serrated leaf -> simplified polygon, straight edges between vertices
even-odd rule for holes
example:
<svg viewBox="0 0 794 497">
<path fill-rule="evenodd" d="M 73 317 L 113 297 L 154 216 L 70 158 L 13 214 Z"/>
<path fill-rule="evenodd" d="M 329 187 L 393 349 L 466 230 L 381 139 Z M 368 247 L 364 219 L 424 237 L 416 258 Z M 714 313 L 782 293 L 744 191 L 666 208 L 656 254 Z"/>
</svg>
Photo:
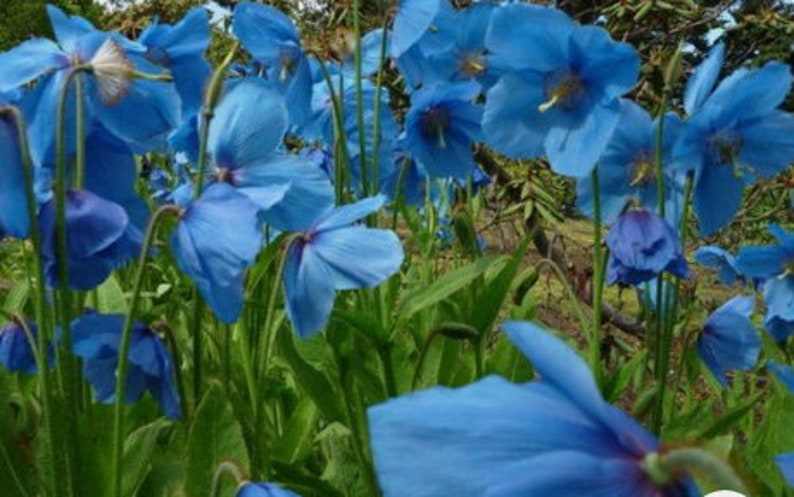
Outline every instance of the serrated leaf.
<svg viewBox="0 0 794 497">
<path fill-rule="evenodd" d="M 249 466 L 249 459 L 240 424 L 235 417 L 223 388 L 219 383 L 212 383 L 198 407 L 188 435 L 187 452 L 187 471 L 186 494 L 193 496 L 206 495 L 211 487 L 214 474 L 219 464 L 224 461 L 232 461 L 243 469 Z M 235 489 L 228 485 L 219 495 L 232 497 Z"/>
</svg>

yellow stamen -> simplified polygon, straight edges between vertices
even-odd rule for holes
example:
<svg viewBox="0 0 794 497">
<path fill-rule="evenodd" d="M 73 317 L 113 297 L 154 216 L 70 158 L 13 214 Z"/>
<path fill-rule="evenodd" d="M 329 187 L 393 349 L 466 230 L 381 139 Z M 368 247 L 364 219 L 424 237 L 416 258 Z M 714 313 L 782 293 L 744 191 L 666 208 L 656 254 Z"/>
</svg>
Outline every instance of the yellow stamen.
<svg viewBox="0 0 794 497">
<path fill-rule="evenodd" d="M 555 92 L 548 101 L 544 102 L 545 103 L 540 104 L 538 108 L 539 112 L 544 113 L 553 107 L 558 103 L 559 103 L 562 97 L 560 94 Z"/>
</svg>

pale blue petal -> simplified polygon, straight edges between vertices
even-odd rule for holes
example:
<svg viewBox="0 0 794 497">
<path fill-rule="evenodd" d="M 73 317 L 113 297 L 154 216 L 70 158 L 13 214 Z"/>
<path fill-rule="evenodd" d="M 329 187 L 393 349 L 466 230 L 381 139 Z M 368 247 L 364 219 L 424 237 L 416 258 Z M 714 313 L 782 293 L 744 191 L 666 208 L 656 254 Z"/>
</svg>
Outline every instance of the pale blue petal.
<svg viewBox="0 0 794 497">
<path fill-rule="evenodd" d="M 725 48 L 723 43 L 718 43 L 711 50 L 707 57 L 695 70 L 689 79 L 687 83 L 684 95 L 684 108 L 687 114 L 691 116 L 697 112 L 711 93 L 718 77 L 723 61 Z"/>
<path fill-rule="evenodd" d="M 393 25 L 390 50 L 392 58 L 398 58 L 409 49 L 427 32 L 436 16 L 441 9 L 441 5 L 444 0 L 401 0 Z"/>
<path fill-rule="evenodd" d="M 325 216 L 315 226 L 313 231 L 318 232 L 345 227 L 371 214 L 376 212 L 382 207 L 386 200 L 385 196 L 380 194 L 356 202 L 352 204 L 347 204 L 336 208 Z"/>
<path fill-rule="evenodd" d="M 21 161 L 16 124 L 4 117 L 0 117 L 0 231 L 17 238 L 27 238 L 30 232 L 30 221 L 28 215 L 23 165 Z"/>
<path fill-rule="evenodd" d="M 536 75 L 508 73 L 501 77 L 498 81 L 487 93 L 482 125 L 486 143 L 495 150 L 512 158 L 533 158 L 542 155 L 544 151 L 543 144 L 550 125 L 549 120 L 544 118 L 537 108 L 546 100 L 542 77 Z"/>
<path fill-rule="evenodd" d="M 296 241 L 289 248 L 285 265 L 283 279 L 287 316 L 300 337 L 307 338 L 321 331 L 326 325 L 331 313 L 335 298 L 335 293 L 329 269 L 326 265 L 308 245 L 301 241 Z"/>
<path fill-rule="evenodd" d="M 699 221 L 700 232 L 702 236 L 709 236 L 730 222 L 738 210 L 740 206 L 744 189 L 744 185 L 741 179 L 736 178 L 731 167 L 706 164 L 695 180 L 693 205 Z"/>
<path fill-rule="evenodd" d="M 14 90 L 54 70 L 65 68 L 69 63 L 68 58 L 54 42 L 41 38 L 37 38 L 23 42 L 10 50 L 0 54 L 0 65 L 3 69 L 0 73 L 0 92 L 6 92 Z"/>
<path fill-rule="evenodd" d="M 376 286 L 398 271 L 403 261 L 404 255 L 400 241 L 394 232 L 388 230 L 369 228 L 361 226 L 319 232 L 311 238 L 308 250 L 313 250 L 328 268 L 334 288 L 338 290 L 348 290 Z"/>
</svg>

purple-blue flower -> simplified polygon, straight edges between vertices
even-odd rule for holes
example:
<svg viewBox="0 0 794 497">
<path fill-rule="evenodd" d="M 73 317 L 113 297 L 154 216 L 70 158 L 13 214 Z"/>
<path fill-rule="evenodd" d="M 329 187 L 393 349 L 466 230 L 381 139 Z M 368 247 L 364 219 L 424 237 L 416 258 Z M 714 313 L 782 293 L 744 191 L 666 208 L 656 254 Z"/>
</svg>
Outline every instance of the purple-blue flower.
<svg viewBox="0 0 794 497">
<path fill-rule="evenodd" d="M 620 104 L 620 119 L 606 149 L 600 159 L 597 166 L 602 220 L 607 223 L 613 222 L 623 210 L 631 198 L 647 209 L 653 210 L 657 208 L 656 140 L 660 120 L 652 120 L 651 116 L 641 107 L 632 101 L 621 99 Z M 669 168 L 673 146 L 680 127 L 680 119 L 671 113 L 665 116 L 662 155 L 662 160 L 665 171 L 665 197 L 672 199 L 683 190 L 683 178 L 674 174 Z M 577 205 L 587 216 L 592 216 L 594 195 L 592 179 L 588 177 L 577 180 Z M 674 206 L 670 205 L 670 210 L 674 211 Z"/>
<path fill-rule="evenodd" d="M 533 365 L 542 379 L 528 384 L 514 384 L 493 375 L 462 388 L 437 387 L 393 399 L 369 409 L 368 416 L 376 472 L 385 497 L 504 497 L 585 495 L 591 497 L 680 497 L 700 495 L 687 475 L 679 475 L 664 486 L 655 484 L 644 469 L 644 462 L 660 450 L 660 442 L 624 413 L 604 401 L 586 364 L 560 340 L 531 322 L 507 322 L 502 329 Z"/>
<path fill-rule="evenodd" d="M 521 3 L 506 5 L 494 11 L 485 44 L 495 56 L 509 65 L 509 69 L 487 93 L 483 129 L 487 144 L 512 158 L 531 158 L 546 155 L 553 170 L 564 175 L 582 177 L 591 172 L 604 151 L 619 119 L 619 97 L 629 91 L 637 81 L 640 61 L 636 52 L 630 45 L 612 40 L 603 28 L 578 25 L 559 10 Z"/>
<path fill-rule="evenodd" d="M 677 168 L 694 172 L 694 192 L 693 203 L 703 236 L 712 234 L 730 221 L 738 210 L 741 203 L 744 187 L 760 179 L 773 177 L 794 162 L 794 117 L 778 108 L 791 88 L 792 76 L 788 66 L 777 62 L 771 62 L 758 69 L 739 69 L 728 77 L 712 92 L 722 62 L 723 48 L 720 44 L 696 71 L 687 88 L 685 102 L 686 111 L 692 115 L 682 130 L 674 155 Z"/>
<path fill-rule="evenodd" d="M 174 363 L 170 353 L 161 338 L 149 328 L 137 321 L 133 325 L 129 352 L 124 403 L 133 403 L 140 399 L 145 391 L 149 391 L 167 417 L 174 419 L 181 417 L 180 401 L 175 379 Z M 120 314 L 106 314 L 90 313 L 73 321 L 71 325 L 74 354 L 83 359 L 83 374 L 93 387 L 98 401 L 102 403 L 113 403 L 115 399 L 116 379 L 116 372 L 125 316 Z"/>
<path fill-rule="evenodd" d="M 379 195 L 355 203 L 342 206 L 328 211 L 293 239 L 287 250 L 283 279 L 287 314 L 299 336 L 306 338 L 322 330 L 328 321 L 335 299 L 335 291 L 356 289 L 376 286 L 395 273 L 401 266 L 404 255 L 399 239 L 393 231 L 352 224 L 377 210 L 384 204 L 385 197 Z"/>
<path fill-rule="evenodd" d="M 761 338 L 750 317 L 754 309 L 754 297 L 737 296 L 730 300 L 715 311 L 708 317 L 697 340 L 697 350 L 701 359 L 723 387 L 728 387 L 726 372 L 733 370 L 750 370 L 756 365 L 761 347 Z"/>
<path fill-rule="evenodd" d="M 473 82 L 461 82 L 463 83 L 438 85 L 416 91 L 411 97 L 411 106 L 406 116 L 404 147 L 409 154 L 419 160 L 432 177 L 452 177 L 463 180 L 471 176 L 475 166 L 472 150 L 472 144 L 481 138 L 482 107 L 472 102 L 480 91 L 480 85 Z"/>
<path fill-rule="evenodd" d="M 142 233 L 131 221 L 124 208 L 87 190 L 66 190 L 65 218 L 66 224 L 68 287 L 75 290 L 90 290 L 102 283 L 112 271 L 139 255 L 142 243 Z M 55 199 L 51 199 L 41 207 L 39 214 L 39 226 L 41 231 L 43 268 L 47 284 L 52 288 L 58 287 L 60 279 L 59 263 L 57 255 L 56 215 Z"/>
<path fill-rule="evenodd" d="M 8 372 L 20 372 L 28 374 L 35 374 L 38 370 L 36 359 L 35 343 L 30 342 L 37 339 L 39 331 L 37 325 L 26 319 L 25 324 L 31 335 L 29 338 L 24 327 L 16 320 L 8 323 L 0 329 L 0 362 Z M 54 359 L 54 351 L 51 344 L 48 348 L 48 364 L 52 366 Z"/>
<path fill-rule="evenodd" d="M 300 497 L 299 495 L 291 491 L 285 489 L 276 484 L 264 482 L 246 482 L 241 485 L 236 494 L 236 497 Z"/>
<path fill-rule="evenodd" d="M 233 323 L 238 317 L 243 307 L 245 270 L 252 265 L 262 246 L 264 237 L 258 217 L 258 207 L 227 183 L 211 184 L 183 213 L 171 237 L 171 246 L 178 265 L 195 283 L 200 293 L 222 323 Z"/>
<path fill-rule="evenodd" d="M 617 283 L 628 285 L 637 285 L 649 281 L 665 271 L 681 278 L 688 278 L 689 270 L 682 252 L 681 244 L 676 231 L 663 219 L 651 211 L 632 209 L 621 215 L 613 225 L 606 237 L 606 243 L 610 250 L 605 282 L 609 285 Z"/>
</svg>

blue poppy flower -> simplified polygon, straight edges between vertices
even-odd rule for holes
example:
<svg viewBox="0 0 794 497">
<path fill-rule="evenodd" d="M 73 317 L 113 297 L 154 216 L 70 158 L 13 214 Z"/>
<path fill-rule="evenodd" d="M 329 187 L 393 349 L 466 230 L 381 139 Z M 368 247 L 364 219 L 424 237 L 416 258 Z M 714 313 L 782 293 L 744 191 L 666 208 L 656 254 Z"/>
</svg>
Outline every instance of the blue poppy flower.
<svg viewBox="0 0 794 497">
<path fill-rule="evenodd" d="M 733 285 L 736 280 L 743 277 L 736 266 L 736 261 L 734 256 L 722 248 L 715 246 L 705 246 L 697 249 L 694 254 L 694 260 L 703 266 L 717 270 L 717 275 L 720 281 L 728 285 Z"/>
<path fill-rule="evenodd" d="M 794 161 L 794 117 L 778 108 L 791 88 L 792 76 L 789 67 L 781 63 L 771 62 L 758 69 L 739 69 L 727 78 L 712 92 L 722 61 L 724 49 L 719 45 L 696 71 L 687 88 L 685 102 L 688 112 L 693 114 L 682 130 L 674 155 L 677 168 L 694 172 L 694 209 L 698 217 L 702 235 L 709 235 L 726 225 L 738 211 L 745 186 L 760 179 L 773 177 Z"/>
<path fill-rule="evenodd" d="M 221 322 L 229 324 L 235 322 L 242 310 L 244 295 L 244 273 L 253 263 L 262 246 L 263 235 L 258 218 L 258 208 L 245 196 L 226 183 L 211 184 L 183 213 L 171 237 L 171 246 L 178 265 L 195 283 L 200 293 Z"/>
<path fill-rule="evenodd" d="M 482 108 L 474 103 L 473 99 L 479 94 L 480 86 L 474 82 L 462 82 L 462 83 L 433 86 L 416 91 L 411 97 L 412 102 L 406 117 L 404 146 L 406 151 L 420 161 L 432 177 L 453 177 L 464 181 L 471 175 L 475 167 L 471 144 L 481 139 Z"/>
<path fill-rule="evenodd" d="M 204 8 L 194 8 L 185 15 L 180 22 L 173 26 L 153 22 L 138 36 L 138 42 L 144 45 L 147 49 L 145 57 L 154 64 L 167 68 L 173 76 L 176 89 L 181 99 L 183 114 L 188 115 L 197 111 L 202 105 L 205 84 L 211 72 L 211 68 L 204 55 L 208 47 L 210 39 L 209 12 Z"/>
<path fill-rule="evenodd" d="M 697 350 L 701 359 L 723 387 L 727 387 L 728 383 L 726 373 L 731 370 L 751 370 L 757 362 L 761 346 L 761 338 L 750 317 L 754 309 L 754 298 L 738 296 L 733 298 L 712 313 L 707 319 L 697 340 Z"/>
<path fill-rule="evenodd" d="M 36 86 L 26 99 L 26 114 L 31 116 L 30 129 L 31 146 L 35 162 L 39 164 L 51 164 L 55 162 L 55 134 L 58 103 L 69 71 L 76 67 L 89 66 L 90 70 L 85 76 L 85 117 L 87 122 L 97 119 L 111 132 L 131 145 L 140 153 L 164 144 L 165 136 L 179 121 L 179 98 L 171 83 L 134 78 L 136 71 L 157 75 L 160 71 L 143 57 L 144 47 L 117 34 L 98 31 L 87 21 L 78 17 L 69 17 L 56 7 L 48 6 L 47 10 L 58 43 L 40 38 L 29 40 L 0 55 L 0 64 L 4 69 L 0 75 L 0 91 L 16 89 L 38 79 Z M 67 153 L 73 153 L 76 140 L 74 97 L 70 96 L 67 108 Z M 74 93 L 73 84 L 69 92 Z"/>
<path fill-rule="evenodd" d="M 326 175 L 309 160 L 278 150 L 288 126 L 287 106 L 284 97 L 272 89 L 272 85 L 260 80 L 246 80 L 236 85 L 223 98 L 218 106 L 209 131 L 208 152 L 215 181 L 223 182 L 233 186 L 259 207 L 263 220 L 278 230 L 296 230 L 304 227 L 319 215 L 333 205 L 334 190 Z"/>
<path fill-rule="evenodd" d="M 606 243 L 610 250 L 606 276 L 606 284 L 611 285 L 617 283 L 628 285 L 638 285 L 652 279 L 665 271 L 681 278 L 688 278 L 689 271 L 677 233 L 666 221 L 649 210 L 630 210 L 619 217 L 606 236 Z"/>
<path fill-rule="evenodd" d="M 28 337 L 23 327 L 19 322 L 13 321 L 0 328 L 0 362 L 8 372 L 21 372 L 27 374 L 35 374 L 38 370 L 35 354 L 36 343 L 31 344 L 31 340 L 37 340 L 38 334 L 38 327 L 32 321 L 26 320 L 25 324 L 32 337 Z M 49 344 L 47 361 L 51 368 L 54 363 L 54 349 Z"/>
<path fill-rule="evenodd" d="M 392 231 L 351 224 L 379 210 L 386 198 L 380 195 L 330 210 L 320 217 L 289 244 L 283 278 L 287 315 L 300 336 L 306 338 L 320 331 L 326 324 L 333 308 L 336 290 L 348 290 L 376 286 L 396 272 L 401 266 L 404 255 L 399 239 Z"/>
<path fill-rule="evenodd" d="M 521 3 L 502 6 L 494 12 L 485 43 L 493 55 L 511 66 L 487 92 L 483 125 L 487 145 L 512 158 L 531 158 L 546 155 L 553 170 L 564 175 L 582 177 L 590 173 L 603 153 L 619 120 L 619 97 L 629 91 L 637 81 L 640 63 L 638 54 L 630 45 L 613 41 L 607 32 L 599 27 L 578 25 L 559 10 Z"/>
<path fill-rule="evenodd" d="M 375 468 L 385 497 L 437 497 L 453 495 L 460 497 L 574 496 L 605 497 L 679 497 L 700 495 L 687 475 L 679 475 L 666 486 L 655 485 L 643 468 L 645 459 L 661 450 L 659 442 L 623 412 L 604 401 L 586 364 L 560 340 L 531 322 L 508 322 L 501 327 L 540 374 L 541 380 L 519 386 L 494 375 L 462 388 L 436 387 L 397 398 L 369 409 L 368 414 Z"/>
<path fill-rule="evenodd" d="M 620 120 L 598 164 L 600 203 L 602 220 L 607 223 L 613 222 L 623 210 L 630 198 L 646 209 L 653 210 L 657 209 L 656 140 L 660 120 L 652 120 L 650 116 L 643 108 L 631 101 L 623 99 L 620 102 Z M 680 126 L 680 119 L 671 113 L 665 116 L 662 160 L 665 167 L 665 192 L 668 198 L 672 198 L 679 193 L 683 194 L 684 179 L 681 174 L 676 175 L 667 167 L 672 161 L 672 151 Z M 577 205 L 588 217 L 593 215 L 593 184 L 591 178 L 580 178 L 577 183 Z"/>
<path fill-rule="evenodd" d="M 236 494 L 236 497 L 300 497 L 299 495 L 291 491 L 284 489 L 276 484 L 263 482 L 246 482 L 240 486 Z"/>
<path fill-rule="evenodd" d="M 19 138 L 16 123 L 4 113 L 0 118 L 0 165 L 0 230 L 8 235 L 21 239 L 29 237 L 30 229 L 30 221 L 27 208 L 27 197 L 24 177 L 24 172 L 19 145 Z M 6 103 L 0 95 L 0 107 Z"/>
<path fill-rule="evenodd" d="M 142 244 L 142 232 L 132 224 L 124 208 L 87 190 L 67 190 L 65 210 L 67 249 L 68 287 L 75 290 L 90 290 L 102 283 L 113 271 L 138 255 Z M 59 284 L 59 265 L 57 257 L 57 248 L 55 200 L 51 199 L 41 207 L 39 214 L 39 223 L 42 240 L 43 269 L 48 286 L 55 289 Z"/>
<path fill-rule="evenodd" d="M 451 5 L 445 0 L 400 0 L 399 6 L 392 29 L 390 49 L 390 55 L 396 59 L 413 47 L 426 32 L 430 31 L 436 18 L 440 12 L 448 12 L 452 10 Z"/>
<path fill-rule="evenodd" d="M 765 317 L 765 327 L 775 339 L 779 341 L 784 339 L 794 331 L 794 234 L 788 232 L 778 225 L 773 224 L 768 227 L 770 233 L 778 240 L 778 245 L 766 246 L 750 246 L 741 248 L 736 257 L 736 265 L 740 272 L 749 277 L 764 279 L 763 294 L 767 309 Z"/>
<path fill-rule="evenodd" d="M 180 401 L 175 381 L 175 371 L 172 357 L 162 339 L 150 329 L 141 323 L 133 323 L 129 352 L 124 403 L 133 403 L 140 399 L 147 389 L 158 403 L 167 417 L 174 419 L 181 417 Z M 73 321 L 71 325 L 74 354 L 83 359 L 83 374 L 93 387 L 98 401 L 106 404 L 115 402 L 116 372 L 125 316 L 120 314 L 108 314 L 90 313 Z"/>
<path fill-rule="evenodd" d="M 290 120 L 293 125 L 300 126 L 304 124 L 310 113 L 310 105 L 313 79 L 309 62 L 301 47 L 300 36 L 292 20 L 276 8 L 266 5 L 249 2 L 240 2 L 235 6 L 232 26 L 232 30 L 243 46 L 255 60 L 263 64 L 267 72 L 268 80 L 277 84 L 282 90 L 289 105 Z"/>
</svg>

